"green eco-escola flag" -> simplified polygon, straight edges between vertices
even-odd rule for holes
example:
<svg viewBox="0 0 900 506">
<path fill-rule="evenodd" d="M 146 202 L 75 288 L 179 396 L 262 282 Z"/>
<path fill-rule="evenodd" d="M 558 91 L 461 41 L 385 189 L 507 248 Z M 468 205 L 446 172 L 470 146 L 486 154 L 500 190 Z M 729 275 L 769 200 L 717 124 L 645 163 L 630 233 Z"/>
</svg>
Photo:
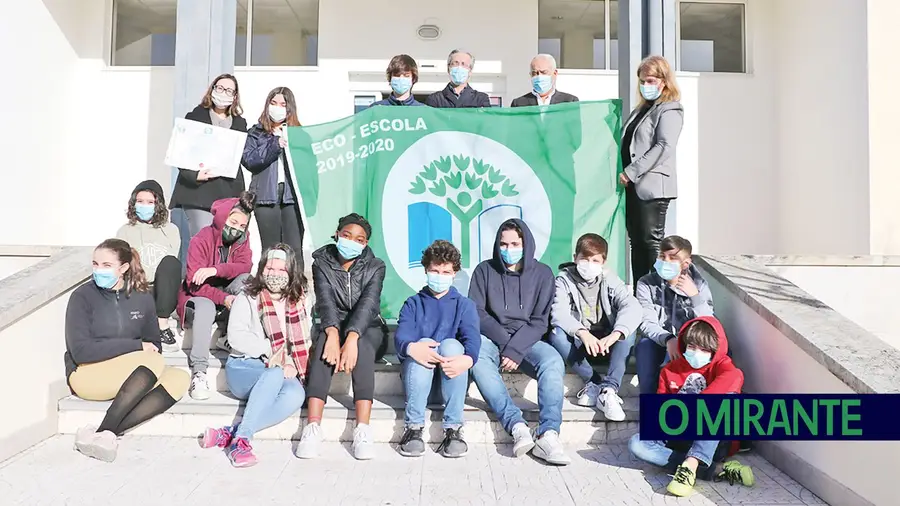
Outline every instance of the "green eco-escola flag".
<svg viewBox="0 0 900 506">
<path fill-rule="evenodd" d="M 339 218 L 354 211 L 368 218 L 374 229 L 369 245 L 388 267 L 382 297 L 382 313 L 385 318 L 396 318 L 405 299 L 425 286 L 425 273 L 420 261 L 423 250 L 436 239 L 447 239 L 461 249 L 463 268 L 453 284 L 466 295 L 470 273 L 479 262 L 491 258 L 497 229 L 505 219 L 520 218 L 527 222 L 535 236 L 537 257 L 555 270 L 560 263 L 571 261 L 576 239 L 586 232 L 598 233 L 609 241 L 608 268 L 625 279 L 624 194 L 616 179 L 620 171 L 619 146 L 621 123 L 621 101 L 612 100 L 519 108 L 465 109 L 435 109 L 427 107 L 372 107 L 353 116 L 326 124 L 288 128 L 290 164 L 302 202 L 306 233 L 305 243 L 314 249 L 332 242 Z"/>
</svg>

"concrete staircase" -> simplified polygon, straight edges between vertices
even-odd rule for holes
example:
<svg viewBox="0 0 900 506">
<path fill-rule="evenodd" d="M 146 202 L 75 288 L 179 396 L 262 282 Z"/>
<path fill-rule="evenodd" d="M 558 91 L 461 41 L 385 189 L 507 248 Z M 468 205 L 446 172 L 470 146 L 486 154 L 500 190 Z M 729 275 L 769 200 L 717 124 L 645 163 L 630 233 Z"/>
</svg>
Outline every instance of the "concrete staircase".
<svg viewBox="0 0 900 506">
<path fill-rule="evenodd" d="M 206 427 L 232 424 L 239 419 L 243 409 L 243 402 L 233 398 L 227 388 L 224 367 L 228 353 L 213 349 L 208 376 L 213 395 L 207 401 L 195 401 L 187 395 L 166 413 L 135 429 L 135 435 L 195 437 Z M 597 410 L 575 405 L 575 397 L 583 385 L 578 377 L 570 373 L 565 378 L 566 397 L 563 411 L 562 440 L 569 444 L 596 444 L 625 442 L 637 429 L 639 402 L 633 359 L 629 363 L 620 393 L 625 402 L 626 422 L 610 422 Z M 400 366 L 391 344 L 385 358 L 376 366 L 375 393 L 371 424 L 376 442 L 397 442 L 403 431 L 404 392 L 399 373 Z M 322 423 L 326 440 L 351 441 L 355 418 L 350 375 L 338 373 L 334 376 Z M 468 441 L 475 443 L 507 442 L 511 440 L 484 402 L 474 382 L 470 382 L 465 415 L 465 434 Z M 79 427 L 88 424 L 98 425 L 110 403 L 86 401 L 70 395 L 59 402 L 59 434 L 74 434 Z M 538 419 L 537 396 L 537 383 L 522 373 L 514 372 L 503 375 L 511 395 L 532 427 L 536 427 Z M 287 420 L 258 434 L 257 439 L 298 439 L 305 422 L 305 409 Z M 430 405 L 426 418 L 426 428 L 431 442 L 439 443 L 442 437 L 441 424 L 442 408 L 438 405 Z M 189 330 L 183 341 L 182 351 L 164 354 L 168 365 L 189 371 L 187 356 L 191 341 Z"/>
</svg>

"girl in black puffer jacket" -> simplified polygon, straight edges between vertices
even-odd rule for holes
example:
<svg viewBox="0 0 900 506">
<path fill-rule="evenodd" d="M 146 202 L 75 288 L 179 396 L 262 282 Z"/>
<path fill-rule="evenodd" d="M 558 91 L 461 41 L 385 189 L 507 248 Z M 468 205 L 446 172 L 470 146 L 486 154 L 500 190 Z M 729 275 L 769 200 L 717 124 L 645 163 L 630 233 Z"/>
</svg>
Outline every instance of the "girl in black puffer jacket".
<svg viewBox="0 0 900 506">
<path fill-rule="evenodd" d="M 367 245 L 372 231 L 370 224 L 361 216 L 354 213 L 340 219 L 336 233 L 336 244 L 324 246 L 314 253 L 312 269 L 316 299 L 316 312 L 320 320 L 317 330 L 313 332 L 315 348 L 310 357 L 307 389 L 308 403 L 308 422 L 295 452 L 298 458 L 315 458 L 322 438 L 320 423 L 334 370 L 351 373 L 357 421 L 352 448 L 354 456 L 361 460 L 373 458 L 374 450 L 372 434 L 369 425 L 374 389 L 374 364 L 384 352 L 388 328 L 380 314 L 380 302 L 386 264 L 375 256 Z"/>
</svg>

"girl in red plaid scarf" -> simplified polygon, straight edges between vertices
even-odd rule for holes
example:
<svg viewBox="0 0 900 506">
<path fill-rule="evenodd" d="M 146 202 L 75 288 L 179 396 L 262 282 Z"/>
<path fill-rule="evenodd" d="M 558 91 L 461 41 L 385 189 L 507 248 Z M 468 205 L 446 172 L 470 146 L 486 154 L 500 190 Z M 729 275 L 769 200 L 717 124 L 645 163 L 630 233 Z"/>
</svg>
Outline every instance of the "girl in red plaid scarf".
<svg viewBox="0 0 900 506">
<path fill-rule="evenodd" d="M 208 428 L 202 436 L 201 446 L 226 448 L 230 460 L 235 467 L 247 467 L 256 464 L 257 460 L 252 451 L 250 440 L 256 432 L 277 425 L 299 411 L 305 399 L 305 388 L 310 342 L 305 302 L 306 280 L 291 248 L 284 244 L 278 244 L 263 252 L 255 277 L 249 279 L 243 293 L 237 297 L 232 306 L 228 324 L 228 335 L 232 350 L 225 369 L 229 389 L 235 397 L 247 401 L 239 424 L 220 428 Z"/>
</svg>

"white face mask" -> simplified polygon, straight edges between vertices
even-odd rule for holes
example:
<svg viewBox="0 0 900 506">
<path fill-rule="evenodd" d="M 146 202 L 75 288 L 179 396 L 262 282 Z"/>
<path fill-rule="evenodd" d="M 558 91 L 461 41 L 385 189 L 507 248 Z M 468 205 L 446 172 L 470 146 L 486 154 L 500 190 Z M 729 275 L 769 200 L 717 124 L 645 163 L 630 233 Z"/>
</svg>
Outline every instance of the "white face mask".
<svg viewBox="0 0 900 506">
<path fill-rule="evenodd" d="M 577 273 L 584 279 L 588 281 L 592 281 L 602 275 L 603 271 L 603 264 L 587 261 L 589 260 L 581 260 L 576 263 Z"/>
<path fill-rule="evenodd" d="M 228 107 L 232 105 L 234 101 L 234 97 L 228 97 L 225 93 L 221 93 L 213 91 L 211 95 L 212 100 L 215 106 L 219 108 L 224 108 Z"/>
<path fill-rule="evenodd" d="M 281 106 L 273 105 L 268 105 L 268 114 L 271 119 L 276 122 L 282 122 L 286 117 L 286 108 Z"/>
</svg>

